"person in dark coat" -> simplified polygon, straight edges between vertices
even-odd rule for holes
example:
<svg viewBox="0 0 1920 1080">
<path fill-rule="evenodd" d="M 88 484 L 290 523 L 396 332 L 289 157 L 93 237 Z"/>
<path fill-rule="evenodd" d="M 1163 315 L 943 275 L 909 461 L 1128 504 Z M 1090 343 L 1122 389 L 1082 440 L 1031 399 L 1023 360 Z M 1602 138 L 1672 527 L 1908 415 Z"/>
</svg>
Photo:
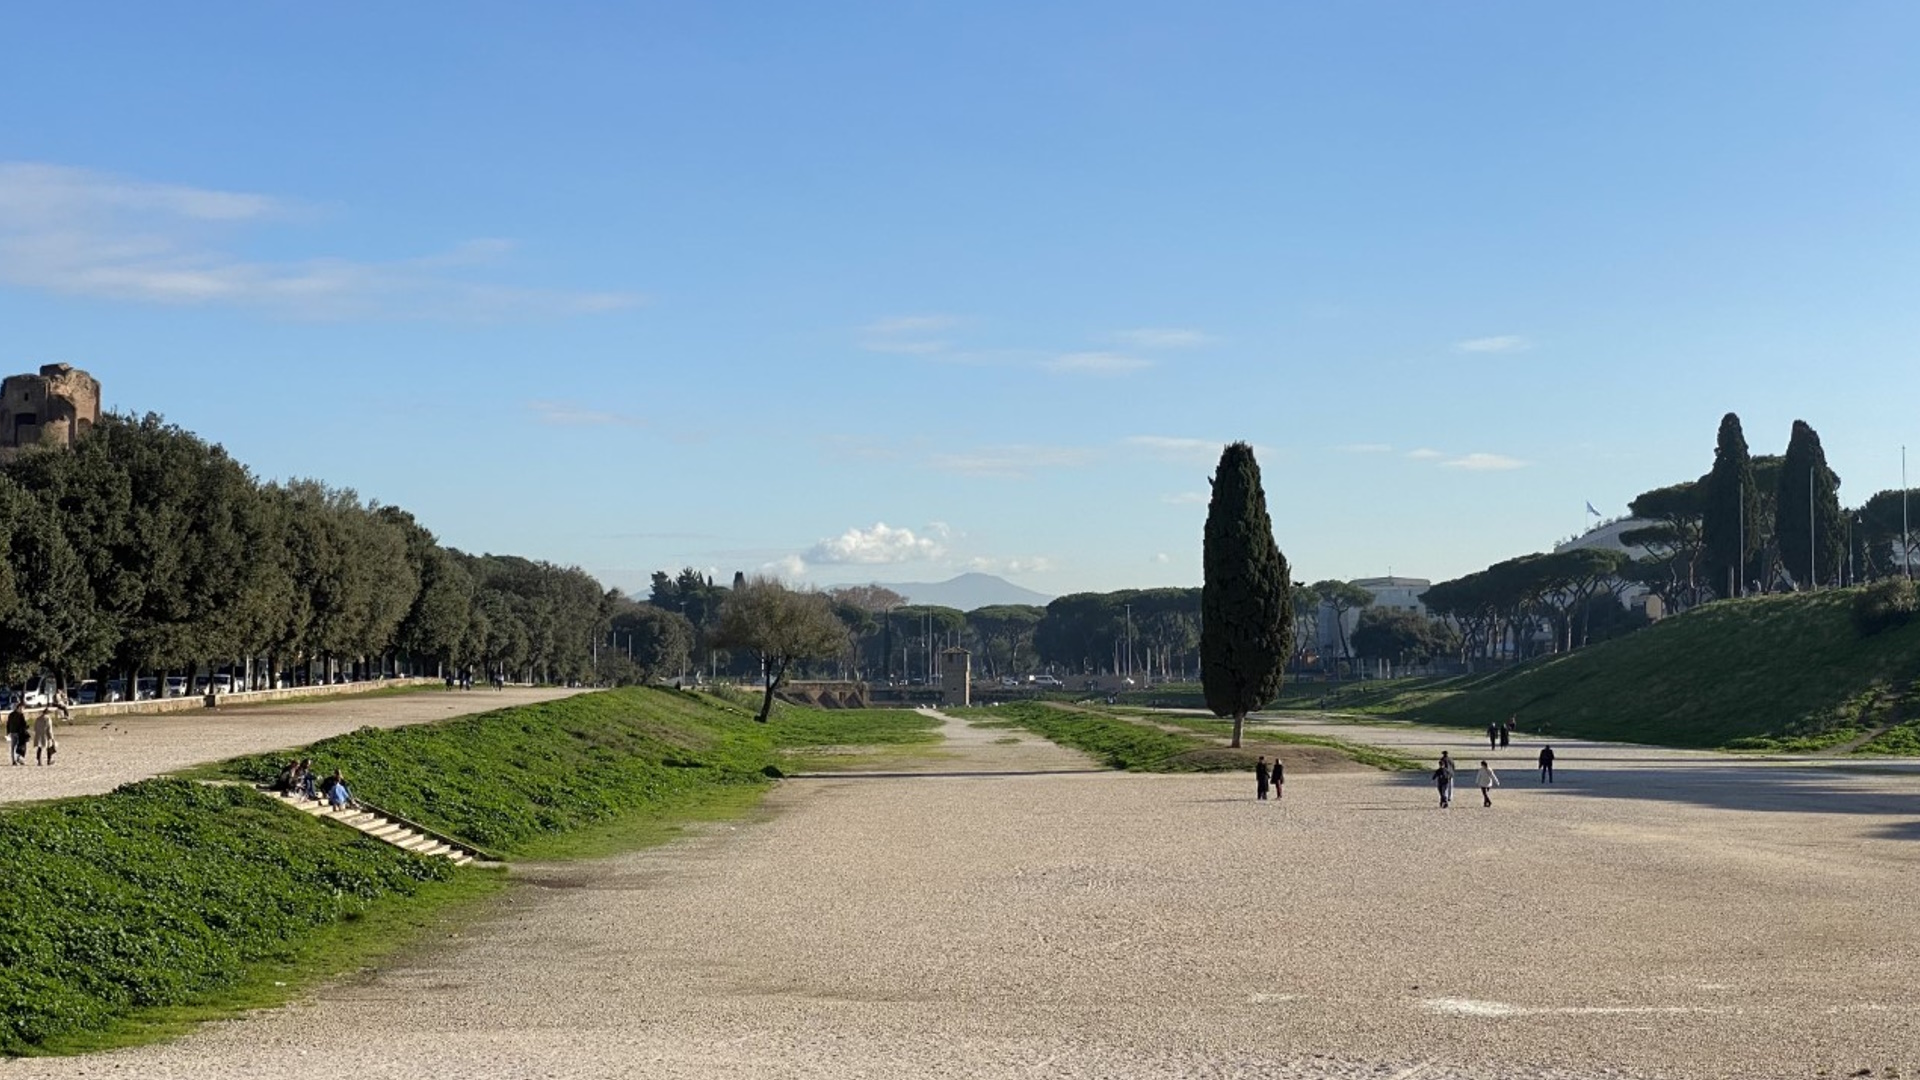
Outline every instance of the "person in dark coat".
<svg viewBox="0 0 1920 1080">
<path fill-rule="evenodd" d="M 1284 777 L 1283 764 L 1280 758 L 1276 757 L 1271 768 L 1271 782 L 1275 800 L 1283 798 L 1283 789 Z"/>
<path fill-rule="evenodd" d="M 1497 748 L 1499 740 L 1500 730 L 1500 725 L 1496 722 L 1490 722 L 1487 728 L 1487 736 L 1489 740 L 1489 749 L 1492 750 Z"/>
<path fill-rule="evenodd" d="M 1553 770 L 1555 755 L 1551 746 L 1544 746 L 1540 753 L 1538 761 L 1541 774 L 1541 783 L 1553 783 Z"/>
<path fill-rule="evenodd" d="M 1258 759 L 1256 766 L 1257 799 L 1263 801 L 1268 798 L 1269 776 L 1267 765 L 1264 756 Z"/>
<path fill-rule="evenodd" d="M 1500 748 L 1508 748 L 1510 744 L 1511 734 L 1511 721 L 1507 725 L 1500 726 L 1498 742 Z"/>
<path fill-rule="evenodd" d="M 11 762 L 15 766 L 24 764 L 29 727 L 23 707 L 17 698 L 13 708 L 7 717 L 6 730 Z"/>
<path fill-rule="evenodd" d="M 1438 766 L 1432 774 L 1438 790 L 1441 809 L 1450 808 L 1454 777 L 1454 765 L 1447 752 L 1443 751 Z"/>
</svg>

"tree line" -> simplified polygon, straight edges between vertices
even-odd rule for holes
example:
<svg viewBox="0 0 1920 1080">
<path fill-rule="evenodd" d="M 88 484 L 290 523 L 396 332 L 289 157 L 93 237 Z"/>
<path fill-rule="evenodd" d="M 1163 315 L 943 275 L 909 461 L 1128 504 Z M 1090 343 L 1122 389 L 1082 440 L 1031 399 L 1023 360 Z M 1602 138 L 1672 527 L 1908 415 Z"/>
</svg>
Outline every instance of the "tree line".
<svg viewBox="0 0 1920 1080">
<path fill-rule="evenodd" d="M 1646 616 L 1622 609 L 1620 595 L 1637 584 L 1659 598 L 1665 611 L 1676 612 L 1711 600 L 1752 593 L 1849 585 L 1906 572 L 1912 561 L 1898 556 L 1903 537 L 1902 490 L 1882 490 L 1851 509 L 1840 503 L 1840 477 L 1828 464 L 1817 432 L 1805 421 L 1795 420 L 1782 455 L 1751 455 L 1738 416 L 1730 411 L 1720 422 L 1712 467 L 1701 477 L 1643 492 L 1628 503 L 1632 517 L 1644 523 L 1619 533 L 1621 544 L 1645 551 L 1643 556 L 1593 548 L 1524 555 L 1431 587 L 1421 598 L 1430 613 L 1456 628 L 1460 657 L 1527 657 L 1541 651 L 1569 649 L 1645 625 Z"/>
<path fill-rule="evenodd" d="M 0 664 L 11 684 L 43 670 L 66 682 L 97 673 L 122 678 L 129 698 L 141 675 L 231 669 L 239 685 L 271 685 L 285 671 L 318 681 L 388 672 L 434 673 L 474 667 L 509 678 L 557 681 L 592 678 L 595 647 L 613 601 L 583 570 L 513 556 L 471 555 L 441 545 L 411 514 L 312 479 L 263 484 L 222 449 L 158 417 L 108 414 L 72 448 L 29 448 L 0 469 Z"/>
</svg>

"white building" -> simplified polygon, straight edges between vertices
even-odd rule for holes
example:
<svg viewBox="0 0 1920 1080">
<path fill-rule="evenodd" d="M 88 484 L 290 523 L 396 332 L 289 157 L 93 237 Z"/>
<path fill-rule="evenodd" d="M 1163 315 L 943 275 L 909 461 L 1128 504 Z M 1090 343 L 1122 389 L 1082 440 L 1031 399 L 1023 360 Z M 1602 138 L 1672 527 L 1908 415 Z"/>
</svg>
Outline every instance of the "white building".
<svg viewBox="0 0 1920 1080">
<path fill-rule="evenodd" d="M 1415 612 L 1424 616 L 1428 612 L 1420 597 L 1432 584 L 1429 579 L 1395 576 L 1355 579 L 1347 583 L 1370 592 L 1374 600 L 1366 607 Z M 1342 653 L 1342 622 L 1344 622 L 1345 639 L 1349 644 L 1365 608 L 1347 610 L 1343 620 L 1329 603 L 1321 603 L 1316 622 L 1318 648 L 1323 657 L 1340 657 Z"/>
</svg>

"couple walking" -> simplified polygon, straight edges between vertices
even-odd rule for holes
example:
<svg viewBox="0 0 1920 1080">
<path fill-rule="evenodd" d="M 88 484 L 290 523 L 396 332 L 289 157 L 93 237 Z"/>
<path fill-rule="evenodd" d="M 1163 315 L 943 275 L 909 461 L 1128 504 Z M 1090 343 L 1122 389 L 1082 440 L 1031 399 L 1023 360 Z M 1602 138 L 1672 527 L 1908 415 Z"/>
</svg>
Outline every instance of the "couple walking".
<svg viewBox="0 0 1920 1080">
<path fill-rule="evenodd" d="M 23 708 L 17 701 L 6 719 L 6 730 L 11 765 L 24 765 L 30 729 L 36 764 L 52 765 L 57 748 L 53 723 L 53 712 L 51 708 L 43 709 L 30 727 Z"/>
<path fill-rule="evenodd" d="M 1448 752 L 1443 751 L 1438 764 L 1432 775 L 1437 787 L 1442 809 L 1450 808 L 1453 798 L 1456 767 Z M 1479 787 L 1483 796 L 1483 807 L 1492 807 L 1490 792 L 1493 787 L 1499 786 L 1499 778 L 1486 760 L 1481 760 L 1475 779 L 1475 786 Z"/>
<path fill-rule="evenodd" d="M 1273 760 L 1270 771 L 1266 759 L 1262 755 L 1256 764 L 1257 800 L 1267 800 L 1270 783 L 1276 800 L 1283 796 L 1284 771 L 1282 761 L 1277 757 Z"/>
</svg>

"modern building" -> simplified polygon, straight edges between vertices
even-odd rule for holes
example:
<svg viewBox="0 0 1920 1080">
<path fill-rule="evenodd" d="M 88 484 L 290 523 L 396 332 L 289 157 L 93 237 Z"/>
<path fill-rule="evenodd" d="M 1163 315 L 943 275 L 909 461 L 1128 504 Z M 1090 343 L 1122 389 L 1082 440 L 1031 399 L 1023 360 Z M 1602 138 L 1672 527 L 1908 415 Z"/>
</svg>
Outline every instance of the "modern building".
<svg viewBox="0 0 1920 1080">
<path fill-rule="evenodd" d="M 1348 583 L 1372 594 L 1374 600 L 1366 607 L 1428 614 L 1420 597 L 1433 584 L 1429 579 L 1397 576 L 1354 579 Z M 1350 609 L 1342 619 L 1330 604 L 1324 602 L 1320 605 L 1316 622 L 1318 650 L 1323 657 L 1337 657 L 1341 655 L 1343 621 L 1345 640 L 1349 643 L 1365 608 Z"/>
</svg>

